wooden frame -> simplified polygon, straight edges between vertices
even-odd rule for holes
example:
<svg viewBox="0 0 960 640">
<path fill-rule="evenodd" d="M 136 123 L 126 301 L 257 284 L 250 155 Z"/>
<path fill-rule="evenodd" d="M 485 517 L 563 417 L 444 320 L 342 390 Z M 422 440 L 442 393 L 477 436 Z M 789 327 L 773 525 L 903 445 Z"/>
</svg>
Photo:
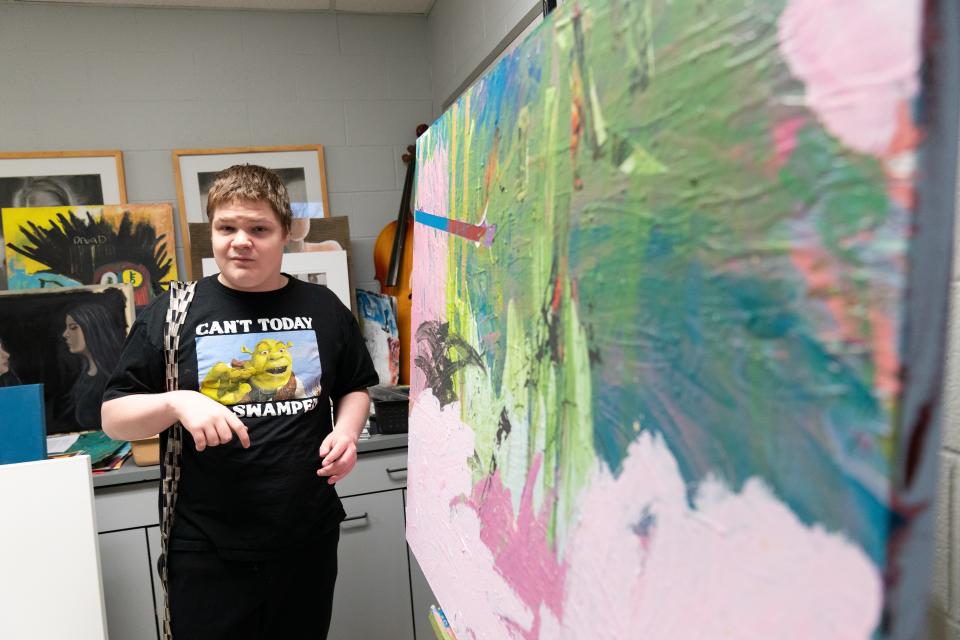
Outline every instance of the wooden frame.
<svg viewBox="0 0 960 640">
<path fill-rule="evenodd" d="M 0 181 L 11 178 L 21 179 L 43 177 L 76 177 L 95 173 L 100 176 L 101 198 L 95 201 L 85 201 L 84 194 L 71 193 L 71 201 L 50 204 L 90 205 L 107 204 L 126 204 L 126 191 L 122 152 L 118 150 L 88 150 L 81 151 L 9 152 L 0 152 Z M 0 209 L 15 206 L 12 190 L 0 184 Z M 22 206 L 44 206 L 28 203 Z"/>
<path fill-rule="evenodd" d="M 355 292 L 355 285 L 352 247 L 350 239 L 349 221 L 346 216 L 333 216 L 320 219 L 305 219 L 310 225 L 303 240 L 298 242 L 289 242 L 285 248 L 285 253 L 314 252 L 341 249 L 347 252 L 349 284 L 351 293 L 351 309 L 356 315 Z M 202 260 L 213 256 L 210 223 L 188 223 L 190 252 L 186 256 L 186 271 L 188 279 L 197 279 L 203 275 Z"/>
<path fill-rule="evenodd" d="M 89 150 L 81 151 L 0 152 L 0 209 L 25 206 L 125 204 L 127 200 L 122 152 L 118 150 Z M 6 277 L 4 267 L 4 243 L 0 229 L 0 289 L 6 289 Z"/>
<path fill-rule="evenodd" d="M 305 281 L 322 284 L 332 291 L 348 308 L 353 309 L 352 294 L 349 277 L 347 258 L 347 252 L 342 250 L 305 253 L 283 253 L 281 270 L 295 278 Z M 220 270 L 214 258 L 202 258 L 201 263 L 204 276 L 217 275 Z M 319 281 L 315 280 L 316 275 L 320 277 Z"/>
<path fill-rule="evenodd" d="M 112 282 L 130 282 L 134 287 L 134 299 L 137 307 L 141 307 L 162 293 L 167 282 L 178 279 L 172 204 L 167 203 L 87 206 L 83 205 L 5 209 L 0 223 L 0 233 L 5 239 L 5 261 L 8 288 L 14 290 L 50 287 L 67 287 L 79 284 L 91 285 Z M 133 232 L 122 232 L 125 227 Z"/>
<path fill-rule="evenodd" d="M 178 214 L 185 257 L 190 255 L 190 244 L 189 223 L 208 222 L 204 209 L 204 195 L 199 176 L 207 176 L 233 165 L 247 162 L 278 170 L 300 171 L 297 177 L 303 180 L 302 199 L 291 193 L 291 202 L 319 203 L 322 209 L 304 210 L 302 217 L 326 217 L 330 215 L 323 145 L 305 145 L 261 147 L 239 147 L 204 149 L 176 149 L 171 153 L 177 192 Z M 316 165 L 312 164 L 315 153 Z"/>
</svg>

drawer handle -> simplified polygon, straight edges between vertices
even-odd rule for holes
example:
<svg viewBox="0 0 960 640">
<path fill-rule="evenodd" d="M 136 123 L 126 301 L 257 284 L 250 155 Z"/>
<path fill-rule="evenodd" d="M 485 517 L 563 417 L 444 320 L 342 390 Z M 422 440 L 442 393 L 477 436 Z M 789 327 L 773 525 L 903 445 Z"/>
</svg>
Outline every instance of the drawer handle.
<svg viewBox="0 0 960 640">
<path fill-rule="evenodd" d="M 388 468 L 385 470 L 388 475 L 391 474 L 403 472 L 407 472 L 407 468 L 406 466 L 404 467 Z"/>
<path fill-rule="evenodd" d="M 368 512 L 364 512 L 363 514 L 355 516 L 347 517 L 341 522 L 343 523 L 359 520 L 366 519 L 368 518 Z"/>
</svg>

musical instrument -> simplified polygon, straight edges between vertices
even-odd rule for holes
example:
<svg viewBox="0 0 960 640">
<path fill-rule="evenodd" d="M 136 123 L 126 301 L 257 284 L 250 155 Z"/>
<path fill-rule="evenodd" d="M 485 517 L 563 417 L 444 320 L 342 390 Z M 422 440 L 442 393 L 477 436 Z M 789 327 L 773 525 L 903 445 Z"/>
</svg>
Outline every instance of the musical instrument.
<svg viewBox="0 0 960 640">
<path fill-rule="evenodd" d="M 402 157 L 407 166 L 402 196 L 397 219 L 387 224 L 377 237 L 374 249 L 375 276 L 380 284 L 382 293 L 396 297 L 398 312 L 397 320 L 400 346 L 400 384 L 409 384 L 412 294 L 410 286 L 411 282 L 413 246 L 413 217 L 410 205 L 415 171 L 415 146 L 409 145 Z M 417 138 L 428 129 L 427 125 L 421 124 L 416 129 Z"/>
</svg>

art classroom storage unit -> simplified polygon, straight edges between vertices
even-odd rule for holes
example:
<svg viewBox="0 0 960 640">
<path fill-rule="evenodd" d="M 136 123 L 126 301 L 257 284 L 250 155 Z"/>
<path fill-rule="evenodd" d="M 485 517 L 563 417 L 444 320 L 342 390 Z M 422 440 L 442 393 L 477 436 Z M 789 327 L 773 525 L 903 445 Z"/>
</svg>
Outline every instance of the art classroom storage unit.
<svg viewBox="0 0 960 640">
<path fill-rule="evenodd" d="M 394 640 L 433 639 L 428 620 L 429 606 L 436 602 L 404 541 L 407 474 L 406 434 L 376 437 L 360 441 L 357 467 L 337 487 L 348 518 L 341 526 L 339 569 L 329 640 L 367 640 L 374 637 Z M 137 467 L 128 463 L 119 471 L 96 477 L 96 507 L 107 621 L 111 637 L 126 640 L 157 640 L 157 621 L 163 597 L 156 569 L 160 540 L 157 504 L 159 467 Z"/>
</svg>

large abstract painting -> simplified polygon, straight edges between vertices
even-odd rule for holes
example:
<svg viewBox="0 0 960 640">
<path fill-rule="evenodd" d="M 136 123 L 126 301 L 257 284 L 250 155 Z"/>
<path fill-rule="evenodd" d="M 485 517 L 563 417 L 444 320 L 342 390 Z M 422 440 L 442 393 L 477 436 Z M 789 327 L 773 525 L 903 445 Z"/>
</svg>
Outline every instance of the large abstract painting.
<svg viewBox="0 0 960 640">
<path fill-rule="evenodd" d="M 136 306 L 142 306 L 163 292 L 165 283 L 177 278 L 174 230 L 172 208 L 170 204 L 129 204 L 125 205 L 18 208 L 3 209 L 0 213 L 6 244 L 6 263 L 9 289 L 45 288 L 83 285 L 126 283 L 133 285 Z"/>
<path fill-rule="evenodd" d="M 566 2 L 452 105 L 418 141 L 413 300 L 412 396 L 407 517 L 409 543 L 458 638 L 916 638 L 925 617 L 950 250 L 956 131 L 956 86 L 942 52 L 956 42 L 955 21 L 937 19 L 937 1 L 719 0 L 712 2 L 573 0 Z"/>
</svg>

